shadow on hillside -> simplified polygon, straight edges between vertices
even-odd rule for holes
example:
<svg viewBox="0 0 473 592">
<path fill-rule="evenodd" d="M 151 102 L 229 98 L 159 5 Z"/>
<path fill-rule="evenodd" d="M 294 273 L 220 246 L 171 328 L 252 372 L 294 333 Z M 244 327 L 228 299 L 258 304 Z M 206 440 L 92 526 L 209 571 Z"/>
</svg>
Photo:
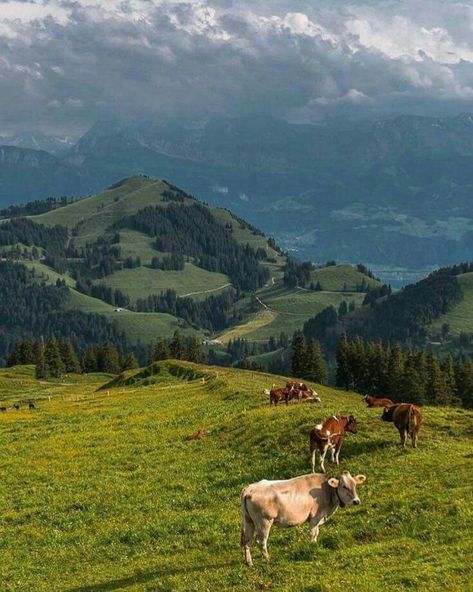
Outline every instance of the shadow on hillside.
<svg viewBox="0 0 473 592">
<path fill-rule="evenodd" d="M 176 575 L 202 571 L 203 566 L 194 566 L 196 567 L 176 568 L 166 568 L 149 572 L 135 574 L 131 576 L 96 584 L 89 584 L 69 589 L 68 592 L 111 592 L 132 586 L 138 584 L 143 584 L 155 579 L 169 577 Z M 211 565 L 205 565 L 205 570 L 214 570 L 238 565 L 237 561 Z"/>
<path fill-rule="evenodd" d="M 355 440 L 356 436 L 350 442 L 346 441 L 345 442 L 341 452 L 341 456 L 352 457 L 377 451 L 381 449 L 390 448 L 396 440 L 397 432 L 393 435 L 393 439 L 367 441 Z"/>
</svg>

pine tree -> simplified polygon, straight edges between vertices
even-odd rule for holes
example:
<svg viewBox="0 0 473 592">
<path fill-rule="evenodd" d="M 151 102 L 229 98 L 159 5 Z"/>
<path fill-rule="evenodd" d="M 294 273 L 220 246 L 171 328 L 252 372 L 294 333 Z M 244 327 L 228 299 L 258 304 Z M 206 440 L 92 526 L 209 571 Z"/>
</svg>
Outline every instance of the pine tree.
<svg viewBox="0 0 473 592">
<path fill-rule="evenodd" d="M 195 335 L 189 339 L 187 350 L 187 359 L 192 362 L 199 363 L 201 362 L 202 356 L 200 341 Z"/>
<path fill-rule="evenodd" d="M 129 370 L 138 368 L 139 366 L 138 362 L 134 353 L 129 353 L 124 356 L 124 357 L 121 368 L 123 370 Z"/>
<path fill-rule="evenodd" d="M 81 369 L 79 361 L 76 353 L 70 341 L 68 340 L 62 340 L 58 342 L 60 353 L 66 372 L 71 373 L 80 373 Z"/>
<path fill-rule="evenodd" d="M 56 340 L 52 338 L 47 341 L 45 346 L 44 355 L 44 361 L 47 375 L 51 377 L 56 378 L 60 377 L 65 371 L 65 366 L 62 360 L 60 350 L 58 344 Z"/>
<path fill-rule="evenodd" d="M 328 375 L 327 366 L 323 357 L 319 343 L 315 339 L 311 339 L 307 347 L 306 354 L 305 372 L 303 377 L 322 384 L 326 382 Z"/>
<path fill-rule="evenodd" d="M 180 333 L 176 330 L 174 334 L 173 338 L 170 344 L 170 353 L 172 358 L 180 360 L 185 358 L 185 344 L 183 339 Z"/>
<path fill-rule="evenodd" d="M 301 333 L 297 333 L 293 339 L 292 350 L 293 351 L 292 358 L 292 372 L 293 376 L 299 377 L 303 377 L 305 375 L 306 367 L 306 341 L 304 335 Z"/>
<path fill-rule="evenodd" d="M 116 374 L 120 373 L 120 364 L 119 355 L 116 347 L 109 343 L 107 343 L 98 348 L 98 371 Z"/>
<path fill-rule="evenodd" d="M 97 347 L 89 347 L 84 353 L 81 359 L 81 366 L 84 373 L 90 373 L 97 372 L 98 370 Z"/>
<path fill-rule="evenodd" d="M 387 365 L 387 392 L 386 394 L 395 400 L 398 398 L 398 394 L 400 390 L 403 371 L 403 355 L 399 344 L 397 342 L 391 349 L 388 356 Z"/>
<path fill-rule="evenodd" d="M 343 388 L 346 390 L 350 389 L 352 382 L 352 375 L 349 362 L 349 343 L 346 334 L 344 333 L 339 340 L 336 355 L 336 361 L 337 365 L 336 372 L 336 385 Z"/>
</svg>

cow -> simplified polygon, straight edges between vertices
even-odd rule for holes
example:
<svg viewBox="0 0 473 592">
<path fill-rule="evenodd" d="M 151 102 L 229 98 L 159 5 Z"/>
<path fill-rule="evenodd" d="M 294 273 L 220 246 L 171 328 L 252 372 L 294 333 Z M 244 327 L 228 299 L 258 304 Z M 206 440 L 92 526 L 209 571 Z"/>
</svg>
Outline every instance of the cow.
<svg viewBox="0 0 473 592">
<path fill-rule="evenodd" d="M 13 407 L 15 410 L 19 410 L 20 408 L 20 404 L 16 403 L 13 406 Z"/>
<path fill-rule="evenodd" d="M 199 429 L 197 433 L 190 435 L 186 436 L 185 440 L 186 439 L 188 441 L 193 441 L 202 439 L 205 435 L 205 431 L 203 429 Z"/>
<path fill-rule="evenodd" d="M 395 404 L 385 408 L 381 418 L 383 421 L 392 422 L 399 431 L 402 447 L 406 446 L 407 435 L 410 435 L 413 448 L 417 447 L 418 436 L 421 424 L 423 420 L 420 407 L 416 405 L 407 403 L 401 403 L 399 404 Z"/>
<path fill-rule="evenodd" d="M 286 401 L 286 405 L 287 403 L 286 397 L 288 393 L 292 392 L 293 388 L 289 390 L 285 388 L 275 388 L 275 386 L 273 383 L 273 387 L 271 390 L 265 389 L 264 393 L 269 395 L 269 401 L 270 405 L 274 404 L 275 405 L 282 401 Z"/>
<path fill-rule="evenodd" d="M 377 398 L 373 396 L 367 395 L 363 396 L 363 401 L 367 403 L 367 407 L 389 407 L 395 404 L 390 399 L 384 398 Z"/>
<path fill-rule="evenodd" d="M 294 389 L 306 391 L 308 390 L 308 387 L 303 383 L 302 382 L 288 381 L 286 384 L 286 388 L 290 389 L 292 386 Z"/>
<path fill-rule="evenodd" d="M 320 467 L 322 472 L 325 473 L 325 469 L 324 462 L 326 453 L 330 448 L 331 454 L 331 461 L 336 463 L 339 467 L 339 455 L 345 436 L 347 432 L 357 434 L 357 422 L 353 415 L 340 417 L 334 416 L 328 418 L 321 424 L 316 425 L 310 432 L 310 447 L 312 471 L 315 472 L 315 453 L 318 448 L 320 456 Z"/>
<path fill-rule="evenodd" d="M 33 410 L 37 408 L 36 407 L 34 403 L 32 402 L 31 401 L 28 405 L 29 410 Z"/>
<path fill-rule="evenodd" d="M 7 411 L 7 407 L 3 406 L 0 406 L 0 412 L 5 412 Z"/>
<path fill-rule="evenodd" d="M 341 507 L 361 504 L 355 486 L 362 483 L 367 479 L 364 475 L 352 476 L 345 470 L 339 478 L 330 478 L 321 474 L 309 474 L 286 480 L 272 481 L 264 480 L 251 484 L 241 491 L 241 545 L 245 563 L 249 566 L 253 565 L 250 549 L 255 533 L 263 556 L 266 560 L 270 560 L 266 544 L 272 524 L 284 527 L 298 526 L 306 522 L 309 524 L 311 542 L 316 542 L 319 532 L 319 526 L 325 522 Z"/>
<path fill-rule="evenodd" d="M 286 390 L 285 395 L 285 401 L 287 405 L 291 399 L 296 399 L 300 402 L 305 399 L 314 398 L 316 394 L 313 389 L 304 389 L 297 387 L 291 387 L 290 390 Z"/>
</svg>

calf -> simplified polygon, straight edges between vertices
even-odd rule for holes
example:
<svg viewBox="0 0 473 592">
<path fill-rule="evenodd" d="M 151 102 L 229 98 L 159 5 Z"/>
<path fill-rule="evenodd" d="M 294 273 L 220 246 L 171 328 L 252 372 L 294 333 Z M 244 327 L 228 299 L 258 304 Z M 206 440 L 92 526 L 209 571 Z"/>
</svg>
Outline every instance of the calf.
<svg viewBox="0 0 473 592">
<path fill-rule="evenodd" d="M 20 409 L 20 405 L 17 403 L 16 402 L 13 406 L 13 407 L 15 410 L 19 410 Z"/>
<path fill-rule="evenodd" d="M 395 404 L 390 399 L 384 398 L 377 398 L 373 396 L 367 395 L 366 394 L 363 398 L 367 405 L 367 407 L 388 407 Z"/>
<path fill-rule="evenodd" d="M 286 480 L 274 481 L 263 480 L 252 484 L 242 490 L 241 497 L 241 544 L 245 563 L 251 567 L 252 561 L 250 549 L 255 533 L 263 556 L 268 561 L 267 541 L 272 524 L 284 527 L 293 527 L 307 522 L 309 524 L 311 541 L 316 543 L 320 526 L 341 507 L 360 504 L 355 485 L 363 483 L 367 478 L 363 475 L 352 477 L 347 470 L 338 478 L 329 478 L 321 474 L 310 474 Z"/>
<path fill-rule="evenodd" d="M 310 447 L 312 471 L 315 472 L 315 455 L 317 448 L 320 456 L 320 466 L 323 473 L 325 473 L 325 469 L 324 462 L 326 453 L 330 448 L 331 454 L 331 461 L 336 463 L 339 467 L 339 455 L 345 436 L 347 432 L 357 434 L 357 422 L 352 414 L 348 417 L 339 417 L 333 416 L 327 419 L 321 424 L 316 425 L 314 429 L 310 431 Z"/>
<path fill-rule="evenodd" d="M 7 411 L 7 407 L 3 406 L 0 406 L 0 412 L 5 412 Z"/>
<path fill-rule="evenodd" d="M 36 409 L 35 404 L 31 402 L 28 405 L 29 410 L 33 410 Z"/>
<path fill-rule="evenodd" d="M 383 410 L 382 420 L 393 423 L 399 432 L 402 446 L 406 446 L 407 435 L 410 435 L 413 448 L 417 447 L 418 436 L 421 424 L 423 420 L 421 409 L 417 405 L 405 403 L 391 405 Z"/>
<path fill-rule="evenodd" d="M 205 435 L 205 431 L 201 429 L 200 428 L 196 434 L 194 434 L 186 436 L 186 440 L 189 441 L 193 441 L 202 439 Z"/>
</svg>

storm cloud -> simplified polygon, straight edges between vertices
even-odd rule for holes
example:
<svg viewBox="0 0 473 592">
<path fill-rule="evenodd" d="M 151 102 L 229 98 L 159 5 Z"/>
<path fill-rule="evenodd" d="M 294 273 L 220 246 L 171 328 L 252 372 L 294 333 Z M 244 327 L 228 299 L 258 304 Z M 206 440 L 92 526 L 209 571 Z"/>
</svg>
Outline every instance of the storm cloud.
<svg viewBox="0 0 473 592">
<path fill-rule="evenodd" d="M 295 121 L 314 121 L 333 116 L 365 116 L 404 113 L 444 114 L 473 109 L 473 7 L 465 2 L 444 3 L 437 0 L 412 0 L 401 2 L 292 0 L 181 2 L 136 0 L 122 1 L 75 0 L 0 1 L 0 133 L 31 129 L 59 132 L 80 132 L 100 118 L 158 118 L 172 115 L 197 120 L 213 114 L 271 114 Z"/>
</svg>

